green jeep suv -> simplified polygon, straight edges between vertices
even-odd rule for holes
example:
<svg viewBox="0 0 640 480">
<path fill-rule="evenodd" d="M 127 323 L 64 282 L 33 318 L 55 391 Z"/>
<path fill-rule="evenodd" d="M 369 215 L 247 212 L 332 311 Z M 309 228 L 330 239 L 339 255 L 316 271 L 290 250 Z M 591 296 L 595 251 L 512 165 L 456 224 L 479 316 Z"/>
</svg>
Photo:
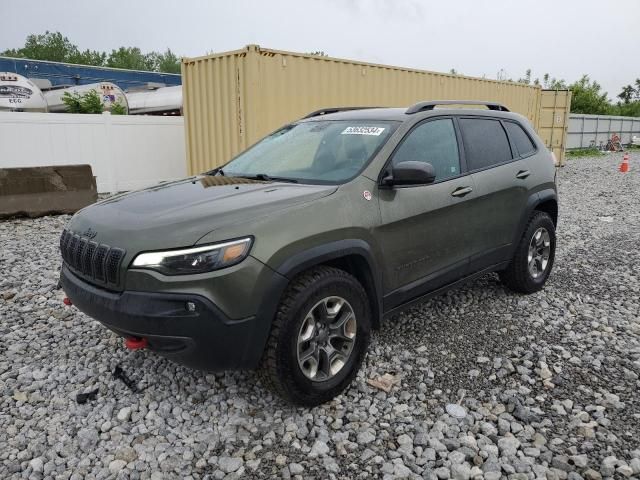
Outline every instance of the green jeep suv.
<svg viewBox="0 0 640 480">
<path fill-rule="evenodd" d="M 335 108 L 315 112 L 272 133 L 223 166 L 200 175 L 109 198 L 76 213 L 59 240 L 63 259 L 60 282 L 73 305 L 125 338 L 129 348 L 147 348 L 187 366 L 209 370 L 258 369 L 266 384 L 290 402 L 310 406 L 330 400 L 349 385 L 363 361 L 373 329 L 399 310 L 487 272 L 498 272 L 505 285 L 516 292 L 531 293 L 541 289 L 551 272 L 556 244 L 555 227 L 558 213 L 554 160 L 526 119 L 497 104 L 468 101 L 420 102 L 408 108 Z M 454 108 L 452 104 L 480 104 L 488 108 Z"/>
</svg>

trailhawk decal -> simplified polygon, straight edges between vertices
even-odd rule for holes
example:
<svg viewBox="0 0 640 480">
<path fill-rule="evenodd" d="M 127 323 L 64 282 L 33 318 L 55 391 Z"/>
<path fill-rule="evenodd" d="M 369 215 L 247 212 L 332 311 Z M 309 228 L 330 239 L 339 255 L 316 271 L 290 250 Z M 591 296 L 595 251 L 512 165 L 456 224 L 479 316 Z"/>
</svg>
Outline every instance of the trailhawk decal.
<svg viewBox="0 0 640 480">
<path fill-rule="evenodd" d="M 368 135 L 379 136 L 386 128 L 380 127 L 354 126 L 350 126 L 340 133 L 346 135 Z"/>
</svg>

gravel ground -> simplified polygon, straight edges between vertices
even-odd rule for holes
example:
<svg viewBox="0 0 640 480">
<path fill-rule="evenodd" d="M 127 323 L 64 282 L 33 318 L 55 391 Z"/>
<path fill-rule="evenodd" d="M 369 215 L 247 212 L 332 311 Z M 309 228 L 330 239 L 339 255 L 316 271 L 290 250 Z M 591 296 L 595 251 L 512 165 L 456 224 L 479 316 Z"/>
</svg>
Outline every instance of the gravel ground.
<svg viewBox="0 0 640 480">
<path fill-rule="evenodd" d="M 125 351 L 120 339 L 72 307 L 62 307 L 63 292 L 56 290 L 59 263 L 58 238 L 68 216 L 0 221 L 0 478 L 152 478 L 292 478 L 561 479 L 640 478 L 640 249 L 640 153 L 632 154 L 630 174 L 616 171 L 622 155 L 570 160 L 559 172 L 561 211 L 557 259 L 550 281 L 542 292 L 526 297 L 504 290 L 494 274 L 414 308 L 389 322 L 376 334 L 364 367 L 351 389 L 331 403 L 311 410 L 290 407 L 264 391 L 252 373 L 209 374 L 188 370 L 149 353 Z M 389 394 L 370 387 L 365 380 L 391 371 L 402 380 Z M 135 393 L 111 374 L 118 363 L 139 389 Z M 444 410 L 448 403 L 460 403 L 467 415 L 456 419 Z M 77 404 L 76 394 L 98 390 L 86 404 Z"/>
</svg>

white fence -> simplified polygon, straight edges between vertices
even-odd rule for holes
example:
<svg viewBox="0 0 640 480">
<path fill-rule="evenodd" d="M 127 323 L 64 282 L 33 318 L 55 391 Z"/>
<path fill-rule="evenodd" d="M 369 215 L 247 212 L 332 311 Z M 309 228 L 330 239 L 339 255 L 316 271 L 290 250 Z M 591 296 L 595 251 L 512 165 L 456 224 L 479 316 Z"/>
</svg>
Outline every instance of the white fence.
<svg viewBox="0 0 640 480">
<path fill-rule="evenodd" d="M 0 112 L 0 167 L 23 167 L 57 165 L 90 164 L 97 182 L 98 192 L 114 192 L 136 189 L 154 185 L 160 182 L 187 177 L 183 117 L 134 116 L 76 114 L 17 112 Z"/>
<path fill-rule="evenodd" d="M 608 139 L 610 139 L 614 133 L 620 136 L 622 145 L 630 143 L 633 136 L 640 136 L 640 118 L 630 117 L 597 115 L 575 114 L 570 114 L 567 138 L 567 149 L 583 148 L 587 148 L 591 146 L 599 146 L 602 141 L 606 145 Z"/>
</svg>

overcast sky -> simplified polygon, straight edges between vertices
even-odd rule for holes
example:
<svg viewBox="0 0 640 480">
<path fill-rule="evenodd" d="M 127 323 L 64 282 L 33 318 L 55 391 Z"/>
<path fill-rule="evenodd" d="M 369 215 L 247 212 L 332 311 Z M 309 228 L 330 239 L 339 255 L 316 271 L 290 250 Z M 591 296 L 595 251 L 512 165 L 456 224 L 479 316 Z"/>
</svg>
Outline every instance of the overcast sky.
<svg viewBox="0 0 640 480">
<path fill-rule="evenodd" d="M 586 72 L 600 82 L 613 99 L 626 84 L 640 76 L 640 2 L 636 0 L 438 0 L 254 0 L 207 1 L 203 0 L 100 0 L 36 0 L 2 1 L 0 11 L 0 50 L 23 45 L 26 35 L 48 30 L 61 32 L 82 49 L 110 50 L 122 46 L 139 46 L 143 51 L 171 49 L 182 56 L 198 56 L 210 52 L 234 50 L 249 44 L 258 44 L 267 48 L 306 52 L 320 50 L 336 57 L 446 72 L 453 68 L 464 74 L 494 78 L 502 68 L 508 77 L 519 78 L 530 67 L 540 79 L 545 72 L 572 82 Z"/>
</svg>

